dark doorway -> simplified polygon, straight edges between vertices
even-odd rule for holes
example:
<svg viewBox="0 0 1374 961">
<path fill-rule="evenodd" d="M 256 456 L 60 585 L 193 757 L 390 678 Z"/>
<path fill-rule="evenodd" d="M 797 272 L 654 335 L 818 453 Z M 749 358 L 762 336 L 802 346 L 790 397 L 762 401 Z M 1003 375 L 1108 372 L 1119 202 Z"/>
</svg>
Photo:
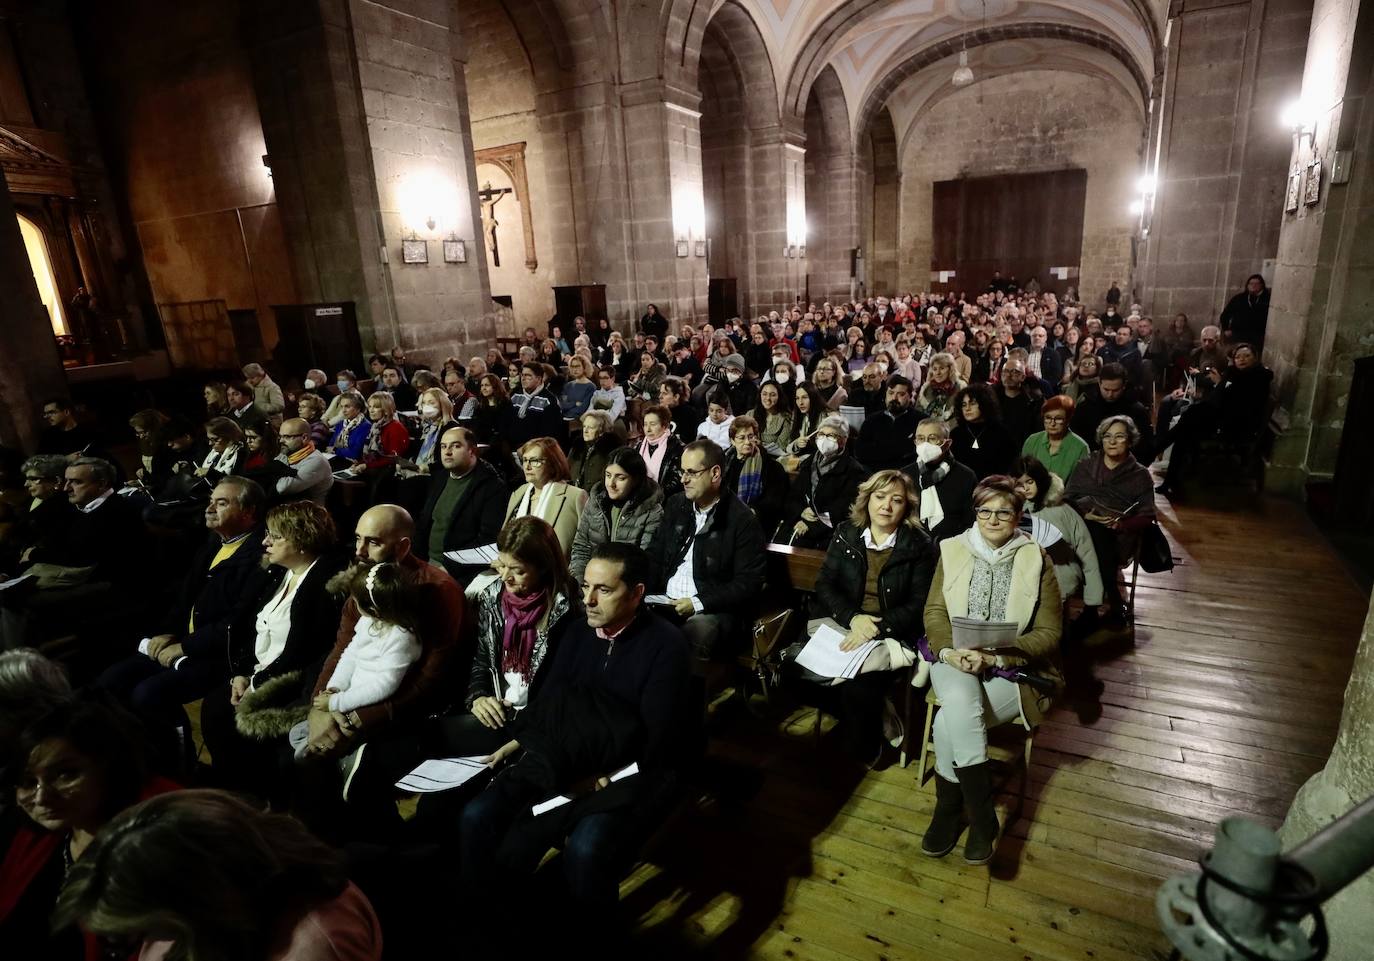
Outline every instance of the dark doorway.
<svg viewBox="0 0 1374 961">
<path fill-rule="evenodd" d="M 738 314 L 737 278 L 710 278 L 708 282 L 708 315 L 713 326 L 719 327 Z"/>
<path fill-rule="evenodd" d="M 1086 171 L 1081 168 L 1046 172 L 960 179 L 933 183 L 932 231 L 933 241 L 931 272 L 954 271 L 954 277 L 947 283 L 931 282 L 934 290 L 982 291 L 997 269 L 1004 279 L 1015 276 L 1021 285 L 1034 275 L 1043 290 L 1061 293 L 1070 285 L 1077 286 L 1083 239 L 1083 218 L 1086 190 Z M 1051 276 L 1053 268 L 1067 268 L 1065 276 Z"/>
</svg>

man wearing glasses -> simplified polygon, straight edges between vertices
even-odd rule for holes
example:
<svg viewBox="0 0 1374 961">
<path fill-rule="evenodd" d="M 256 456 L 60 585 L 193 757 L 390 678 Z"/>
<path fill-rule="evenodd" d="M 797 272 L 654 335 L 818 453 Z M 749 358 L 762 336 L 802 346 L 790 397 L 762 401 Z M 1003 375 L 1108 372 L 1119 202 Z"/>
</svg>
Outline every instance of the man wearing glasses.
<svg viewBox="0 0 1374 961">
<path fill-rule="evenodd" d="M 276 492 L 286 500 L 309 499 L 323 506 L 334 480 L 333 474 L 327 457 L 315 448 L 311 437 L 309 424 L 303 419 L 293 418 L 283 422 L 279 431 L 280 451 L 277 460 L 286 466 L 285 475 L 277 481 Z"/>
<path fill-rule="evenodd" d="M 660 606 L 659 613 L 670 611 L 681 621 L 699 676 L 704 676 L 706 661 L 732 639 L 751 615 L 753 603 L 763 587 L 765 568 L 765 537 L 753 513 L 723 484 L 724 452 L 709 440 L 697 440 L 685 447 L 681 459 L 682 492 L 667 500 L 662 521 L 650 548 L 653 593 L 666 596 L 669 603 Z"/>
</svg>

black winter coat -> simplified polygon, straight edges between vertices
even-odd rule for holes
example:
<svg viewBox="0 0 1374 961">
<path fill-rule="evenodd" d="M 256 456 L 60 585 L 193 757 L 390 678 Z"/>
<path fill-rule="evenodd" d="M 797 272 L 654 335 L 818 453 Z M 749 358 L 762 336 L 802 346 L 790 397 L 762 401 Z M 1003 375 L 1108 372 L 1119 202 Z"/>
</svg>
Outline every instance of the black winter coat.
<svg viewBox="0 0 1374 961">
<path fill-rule="evenodd" d="M 689 546 L 693 548 L 693 570 L 695 585 L 705 613 L 744 616 L 751 610 L 764 585 L 766 539 L 753 513 L 732 494 L 724 490 L 705 527 L 696 535 L 694 507 L 684 494 L 675 495 L 665 503 L 664 516 L 650 550 L 652 593 L 661 593 L 686 556 Z"/>
<path fill-rule="evenodd" d="M 478 461 L 468 488 L 459 502 L 444 539 L 443 547 L 446 552 L 489 545 L 494 543 L 502 525 L 510 492 L 495 467 L 485 461 Z M 445 570 L 461 584 L 465 584 L 477 573 L 484 569 L 485 565 L 465 566 L 457 564 L 445 557 L 429 557 L 429 545 L 435 508 L 450 475 L 441 468 L 431 481 L 424 507 L 418 521 L 412 549 L 417 556 L 435 563 L 441 563 Z"/>
<path fill-rule="evenodd" d="M 929 536 L 920 530 L 903 525 L 898 531 L 896 544 L 878 579 L 881 636 L 891 636 L 912 646 L 924 632 L 923 618 L 926 601 L 938 560 L 938 553 Z M 828 549 L 817 579 L 813 612 L 816 616 L 831 617 L 846 627 L 855 615 L 861 613 L 868 570 L 868 558 L 861 529 L 847 520 L 838 527 Z"/>
<path fill-rule="evenodd" d="M 838 463 L 817 480 L 813 491 L 813 466 L 817 455 L 813 454 L 801 461 L 784 504 L 779 537 L 794 546 L 823 549 L 833 536 L 832 528 L 823 522 L 809 524 L 806 534 L 793 537 L 791 532 L 808 506 L 818 516 L 828 514 L 832 524 L 838 526 L 847 516 L 856 496 L 858 488 L 872 473 L 867 468 L 847 452 L 840 452 Z"/>
<path fill-rule="evenodd" d="M 169 611 L 163 625 L 163 632 L 180 638 L 185 654 L 204 664 L 216 663 L 229 670 L 230 628 L 245 607 L 257 597 L 266 574 L 261 567 L 263 531 L 260 527 L 249 532 L 244 543 L 228 558 L 212 569 L 210 565 L 223 543 L 218 535 L 210 534 L 194 558 L 184 581 L 177 601 Z M 194 610 L 194 630 L 188 630 Z"/>
<path fill-rule="evenodd" d="M 303 670 L 322 661 L 335 643 L 344 598 L 327 591 L 326 583 L 344 567 L 342 555 L 328 555 L 318 559 L 295 590 L 290 607 L 290 626 L 284 648 L 272 662 L 254 675 L 257 614 L 277 595 L 286 575 L 286 569 L 275 565 L 268 568 L 260 581 L 257 594 L 241 606 L 229 628 L 229 658 L 231 675 L 250 676 L 256 689 L 271 679 L 294 671 Z"/>
</svg>

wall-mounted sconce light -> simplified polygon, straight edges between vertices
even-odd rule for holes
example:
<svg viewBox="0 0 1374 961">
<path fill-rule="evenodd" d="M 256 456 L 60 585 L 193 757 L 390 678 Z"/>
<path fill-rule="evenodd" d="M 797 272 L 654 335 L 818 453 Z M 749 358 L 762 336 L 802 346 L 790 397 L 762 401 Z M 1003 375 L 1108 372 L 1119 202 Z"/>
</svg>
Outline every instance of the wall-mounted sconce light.
<svg viewBox="0 0 1374 961">
<path fill-rule="evenodd" d="M 1283 128 L 1291 131 L 1296 139 L 1313 136 L 1316 128 L 1315 111 L 1301 97 L 1287 103 L 1283 108 L 1280 114 L 1280 123 Z"/>
</svg>

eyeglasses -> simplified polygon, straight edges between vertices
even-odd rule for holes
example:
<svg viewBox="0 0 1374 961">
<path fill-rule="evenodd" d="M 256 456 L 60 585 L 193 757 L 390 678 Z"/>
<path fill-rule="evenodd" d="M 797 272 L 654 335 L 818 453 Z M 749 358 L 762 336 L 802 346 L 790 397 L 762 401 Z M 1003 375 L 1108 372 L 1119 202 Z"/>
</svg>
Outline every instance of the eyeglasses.
<svg viewBox="0 0 1374 961">
<path fill-rule="evenodd" d="M 1042 421 L 1047 424 L 1062 424 L 1066 422 L 1066 418 L 1063 416 L 1045 415 Z"/>
<path fill-rule="evenodd" d="M 291 434 L 283 433 L 278 436 L 282 440 L 302 439 L 310 435 L 302 433 L 293 433 Z"/>
<path fill-rule="evenodd" d="M 284 541 L 286 540 L 286 536 L 282 534 L 273 532 L 269 530 L 264 533 L 264 539 L 266 542 L 273 543 Z"/>
<path fill-rule="evenodd" d="M 541 466 L 545 463 L 545 459 L 541 457 L 537 458 L 523 458 L 521 463 L 525 466 L 530 467 L 536 467 Z"/>
<path fill-rule="evenodd" d="M 708 472 L 711 467 L 698 469 L 679 468 L 679 474 L 683 480 L 690 480 Z"/>
<path fill-rule="evenodd" d="M 976 517 L 980 520 L 989 520 L 995 517 L 998 521 L 1007 521 L 1012 519 L 1016 515 L 1016 511 L 1006 508 L 991 509 L 989 508 L 979 508 L 975 510 Z"/>
</svg>

